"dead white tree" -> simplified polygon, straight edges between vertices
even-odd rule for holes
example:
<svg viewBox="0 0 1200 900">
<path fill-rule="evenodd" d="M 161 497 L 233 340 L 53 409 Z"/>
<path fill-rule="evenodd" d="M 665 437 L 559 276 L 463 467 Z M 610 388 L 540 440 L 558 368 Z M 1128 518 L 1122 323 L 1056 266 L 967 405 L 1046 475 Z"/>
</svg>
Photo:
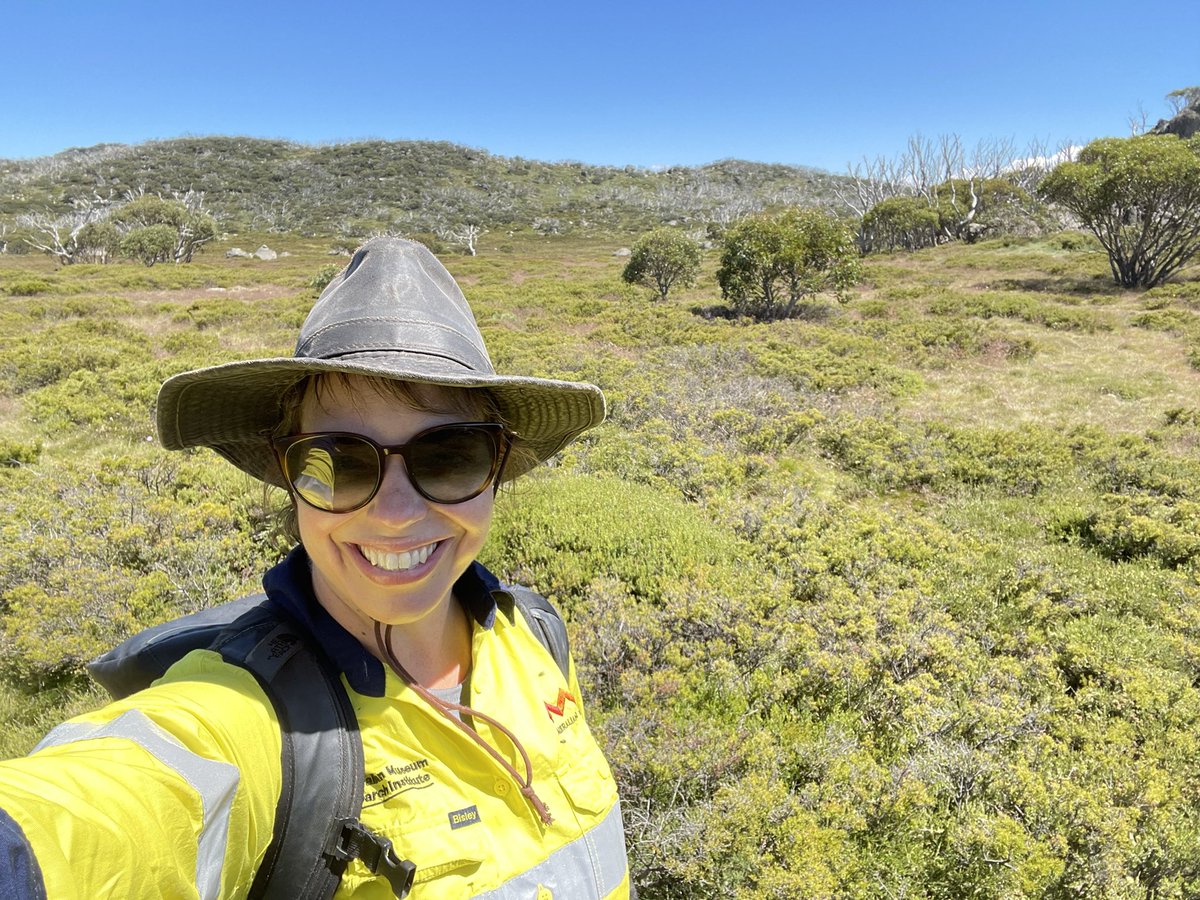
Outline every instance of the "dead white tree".
<svg viewBox="0 0 1200 900">
<path fill-rule="evenodd" d="M 32 248 L 55 256 L 65 265 L 73 263 L 78 249 L 77 238 L 79 233 L 91 218 L 77 211 L 72 212 L 53 217 L 50 213 L 34 213 L 19 215 L 17 221 L 19 225 L 33 231 L 37 234 L 24 236 L 24 241 Z"/>
<path fill-rule="evenodd" d="M 55 256 L 62 264 L 68 265 L 78 261 L 81 249 L 78 238 L 85 226 L 102 221 L 121 205 L 111 190 L 105 197 L 96 192 L 89 198 L 77 198 L 72 201 L 72 211 L 55 216 L 50 210 L 39 213 L 25 214 L 17 217 L 17 224 L 33 231 L 36 235 L 23 237 L 24 241 L 32 248 Z"/>
<path fill-rule="evenodd" d="M 881 202 L 894 196 L 910 194 L 911 190 L 902 179 L 903 166 L 900 160 L 890 159 L 881 155 L 871 159 L 865 157 L 858 163 L 848 166 L 847 180 L 831 184 L 833 191 L 840 201 L 860 217 Z"/>
<path fill-rule="evenodd" d="M 439 227 L 436 232 L 442 240 L 460 245 L 472 256 L 476 256 L 476 241 L 487 231 L 479 225 L 474 223 L 466 223 L 452 227 Z"/>
</svg>

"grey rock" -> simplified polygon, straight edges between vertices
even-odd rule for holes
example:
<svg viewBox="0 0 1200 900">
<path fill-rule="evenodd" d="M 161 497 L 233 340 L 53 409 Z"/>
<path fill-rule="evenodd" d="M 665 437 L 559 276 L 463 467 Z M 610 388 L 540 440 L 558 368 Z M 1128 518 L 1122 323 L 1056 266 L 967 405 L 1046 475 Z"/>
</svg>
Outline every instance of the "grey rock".
<svg viewBox="0 0 1200 900">
<path fill-rule="evenodd" d="M 1200 111 L 1195 107 L 1186 107 L 1170 120 L 1160 120 L 1150 132 L 1154 134 L 1172 134 L 1184 139 L 1190 138 L 1200 132 Z"/>
<path fill-rule="evenodd" d="M 267 246 L 266 245 L 262 245 L 255 251 L 254 256 L 261 260 L 268 261 L 274 260 L 277 258 L 278 254 Z"/>
<path fill-rule="evenodd" d="M 227 258 L 253 258 L 252 254 L 239 248 L 235 247 L 228 250 L 225 254 Z"/>
</svg>

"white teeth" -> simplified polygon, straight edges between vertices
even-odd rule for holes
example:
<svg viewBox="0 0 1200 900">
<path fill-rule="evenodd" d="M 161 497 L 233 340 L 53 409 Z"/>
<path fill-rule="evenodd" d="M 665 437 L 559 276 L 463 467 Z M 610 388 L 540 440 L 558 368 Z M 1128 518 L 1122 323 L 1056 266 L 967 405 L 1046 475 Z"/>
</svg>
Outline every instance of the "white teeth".
<svg viewBox="0 0 1200 900">
<path fill-rule="evenodd" d="M 373 566 L 389 571 L 404 571 L 415 567 L 425 562 L 436 548 L 438 543 L 433 543 L 410 551 L 396 552 L 379 551 L 365 546 L 360 547 L 364 556 Z"/>
</svg>

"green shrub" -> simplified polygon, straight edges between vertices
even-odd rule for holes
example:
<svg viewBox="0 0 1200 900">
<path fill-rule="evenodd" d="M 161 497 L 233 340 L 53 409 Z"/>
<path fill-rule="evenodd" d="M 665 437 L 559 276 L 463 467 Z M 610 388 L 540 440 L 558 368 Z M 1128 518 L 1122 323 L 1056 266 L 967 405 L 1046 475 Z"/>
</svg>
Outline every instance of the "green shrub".
<svg viewBox="0 0 1200 900">
<path fill-rule="evenodd" d="M 639 238 L 632 248 L 630 259 L 623 270 L 621 277 L 625 282 L 650 287 L 655 290 L 660 300 L 665 301 L 674 286 L 685 287 L 693 285 L 700 269 L 701 247 L 688 236 L 674 228 L 659 228 Z"/>
<path fill-rule="evenodd" d="M 0 467 L 14 467 L 37 463 L 43 450 L 41 443 L 26 443 L 7 440 L 0 440 Z"/>
<path fill-rule="evenodd" d="M 50 292 L 55 290 L 55 286 L 47 280 L 35 277 L 18 277 L 3 284 L 4 292 L 11 296 L 32 296 Z"/>
<path fill-rule="evenodd" d="M 803 303 L 827 292 L 843 303 L 848 297 L 848 290 L 862 278 L 853 237 L 847 226 L 821 211 L 812 209 L 791 209 L 777 215 L 745 218 L 725 233 L 717 277 L 724 298 L 730 302 L 735 312 L 762 321 L 785 319 L 799 314 Z"/>
<path fill-rule="evenodd" d="M 149 341 L 141 331 L 111 320 L 97 319 L 68 322 L 54 325 L 39 331 L 10 336 L 0 344 L 0 387 L 9 392 L 19 393 L 58 382 L 76 372 L 106 372 L 123 363 L 140 361 L 149 358 Z"/>
<path fill-rule="evenodd" d="M 1064 538 L 1078 539 L 1110 560 L 1119 561 L 1150 557 L 1166 567 L 1176 568 L 1190 562 L 1200 556 L 1200 504 L 1190 501 L 1166 502 L 1158 498 L 1105 495 L 1102 508 L 1083 516 L 1056 522 L 1051 531 Z"/>
<path fill-rule="evenodd" d="M 924 199 L 910 196 L 897 196 L 882 201 L 870 209 L 863 218 L 859 230 L 859 246 L 863 253 L 896 251 L 901 250 L 912 251 L 936 245 L 940 236 L 939 215 Z"/>
<path fill-rule="evenodd" d="M 83 428 L 96 434 L 150 437 L 154 432 L 151 416 L 152 404 L 165 374 L 163 364 L 126 365 L 100 371 L 81 369 L 50 385 L 31 392 L 25 396 L 23 406 L 29 418 L 48 434 L 72 434 Z"/>
<path fill-rule="evenodd" d="M 1113 330 L 1114 324 L 1110 317 L 1088 310 L 1066 308 L 1058 303 L 1044 301 L 1034 294 L 1007 293 L 1003 294 L 984 292 L 953 298 L 938 298 L 929 304 L 929 312 L 936 315 L 971 315 L 986 318 L 998 317 L 1015 318 L 1057 330 L 1069 330 L 1090 333 Z"/>
<path fill-rule="evenodd" d="M 1096 252 L 1104 250 L 1097 239 L 1091 232 L 1079 231 L 1062 231 L 1048 239 L 1051 244 L 1059 249 L 1074 252 L 1086 251 L 1091 252 Z"/>
<path fill-rule="evenodd" d="M 306 282 L 306 286 L 318 294 L 342 271 L 343 266 L 336 264 L 327 264 L 320 267 L 314 275 Z"/>
<path fill-rule="evenodd" d="M 0 641 L 5 671 L 25 681 L 53 681 L 78 677 L 87 661 L 141 627 L 245 593 L 274 554 L 262 526 L 262 513 L 225 473 L 213 479 L 210 467 L 188 463 L 182 456 L 163 460 L 161 450 L 121 458 L 99 457 L 14 471 L 0 482 Z"/>
<path fill-rule="evenodd" d="M 590 583 L 600 579 L 615 579 L 636 598 L 661 601 L 669 585 L 711 566 L 725 566 L 738 555 L 738 543 L 707 522 L 699 510 L 646 487 L 603 476 L 562 475 L 552 478 L 527 480 L 499 503 L 487 557 L 500 562 L 503 573 L 518 582 L 532 585 L 560 601 L 568 613 L 585 600 Z"/>
</svg>

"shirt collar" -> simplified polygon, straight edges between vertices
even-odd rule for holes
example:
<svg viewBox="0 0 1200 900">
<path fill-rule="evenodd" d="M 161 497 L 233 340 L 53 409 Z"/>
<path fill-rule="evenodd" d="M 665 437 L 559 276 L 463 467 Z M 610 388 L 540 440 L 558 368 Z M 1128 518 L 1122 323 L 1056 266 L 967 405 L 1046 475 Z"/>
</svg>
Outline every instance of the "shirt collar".
<svg viewBox="0 0 1200 900">
<path fill-rule="evenodd" d="M 343 628 L 318 602 L 313 592 L 309 557 L 299 544 L 280 563 L 268 570 L 263 579 L 263 586 L 270 600 L 292 618 L 305 627 L 355 691 L 364 695 L 382 697 L 386 678 L 383 665 L 352 635 Z M 473 562 L 453 586 L 454 596 L 459 600 L 477 625 L 485 629 L 493 628 L 497 607 L 493 592 L 501 589 L 501 582 L 479 562 Z"/>
</svg>

